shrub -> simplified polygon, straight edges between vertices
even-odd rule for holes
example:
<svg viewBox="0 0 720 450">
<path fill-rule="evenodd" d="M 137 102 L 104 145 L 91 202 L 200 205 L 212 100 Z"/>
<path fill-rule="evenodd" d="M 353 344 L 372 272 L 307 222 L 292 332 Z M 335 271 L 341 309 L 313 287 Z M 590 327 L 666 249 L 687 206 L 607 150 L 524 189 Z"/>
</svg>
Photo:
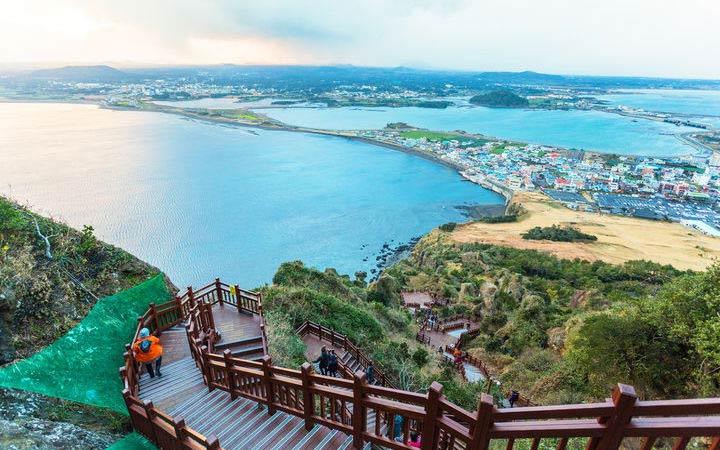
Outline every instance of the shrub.
<svg viewBox="0 0 720 450">
<path fill-rule="evenodd" d="M 439 227 L 440 229 L 441 230 L 445 232 L 451 232 L 456 228 L 457 224 L 458 223 L 453 222 L 449 222 L 449 223 L 444 224 Z"/>
<path fill-rule="evenodd" d="M 527 232 L 522 234 L 522 239 L 533 240 L 547 240 L 559 242 L 593 241 L 597 240 L 596 236 L 584 233 L 581 232 L 573 228 L 554 225 L 550 227 L 535 227 Z"/>
</svg>

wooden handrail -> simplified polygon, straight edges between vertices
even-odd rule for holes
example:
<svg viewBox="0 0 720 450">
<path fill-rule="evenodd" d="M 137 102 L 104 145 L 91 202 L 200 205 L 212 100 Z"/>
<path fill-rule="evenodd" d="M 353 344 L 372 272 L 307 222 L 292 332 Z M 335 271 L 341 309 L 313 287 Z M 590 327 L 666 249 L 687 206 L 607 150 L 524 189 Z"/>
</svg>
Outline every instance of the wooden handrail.
<svg viewBox="0 0 720 450">
<path fill-rule="evenodd" d="M 712 438 L 711 450 L 720 449 L 720 398 L 659 401 L 638 401 L 631 386 L 618 385 L 611 399 L 601 403 L 496 409 L 487 393 L 482 395 L 476 412 L 470 412 L 450 402 L 442 393 L 442 386 L 435 381 L 425 395 L 367 384 L 364 372 L 355 372 L 352 380 L 313 375 L 308 362 L 299 370 L 273 366 L 268 356 L 261 363 L 211 353 L 203 342 L 214 330 L 196 328 L 203 325 L 197 306 L 207 301 L 231 303 L 228 285 L 220 282 L 194 292 L 190 289 L 173 304 L 157 305 L 138 320 L 138 326 L 155 324 L 155 332 L 162 332 L 172 321 L 170 315 L 182 311 L 192 352 L 209 390 L 219 389 L 230 393 L 231 397 L 243 397 L 266 405 L 269 412 L 277 410 L 302 418 L 308 430 L 318 424 L 352 435 L 354 448 L 361 448 L 368 442 L 392 449 L 413 449 L 408 444 L 410 430 L 422 433 L 422 449 L 487 450 L 494 441 L 493 448 L 500 446 L 512 450 L 516 439 L 532 439 L 532 449 L 538 449 L 543 438 L 557 439 L 556 450 L 564 450 L 571 439 L 589 439 L 587 448 L 595 450 L 618 450 L 625 438 L 643 438 L 642 449 L 650 450 L 658 437 L 677 438 L 674 449 L 683 450 L 692 437 Z M 215 436 L 206 437 L 189 428 L 181 418 L 171 418 L 148 402 L 142 402 L 137 396 L 138 367 L 127 345 L 124 366 L 120 370 L 124 387 L 123 394 L 134 428 L 159 446 L 171 449 L 221 449 Z M 345 336 L 307 321 L 296 332 L 316 334 L 351 351 L 360 351 Z M 375 426 L 368 427 L 367 415 L 371 410 L 375 415 Z M 402 427 L 395 429 L 396 415 L 402 418 Z M 261 299 L 257 296 L 259 313 L 262 317 Z M 400 440 L 391 439 L 398 432 Z"/>
<path fill-rule="evenodd" d="M 316 336 L 321 340 L 325 340 L 329 342 L 333 345 L 337 344 L 352 356 L 361 366 L 365 370 L 368 366 L 371 360 L 353 342 L 344 335 L 321 325 L 310 321 L 307 321 L 295 330 L 296 334 L 302 337 L 308 334 L 312 334 Z M 381 368 L 374 364 L 374 378 L 382 385 L 397 388 Z"/>
</svg>

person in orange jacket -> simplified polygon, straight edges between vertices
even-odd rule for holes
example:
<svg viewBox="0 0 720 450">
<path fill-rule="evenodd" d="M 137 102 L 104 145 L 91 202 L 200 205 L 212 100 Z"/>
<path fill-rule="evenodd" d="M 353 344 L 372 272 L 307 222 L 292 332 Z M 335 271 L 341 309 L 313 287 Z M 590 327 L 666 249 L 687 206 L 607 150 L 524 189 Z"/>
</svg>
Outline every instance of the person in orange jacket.
<svg viewBox="0 0 720 450">
<path fill-rule="evenodd" d="M 133 346 L 133 349 L 135 360 L 144 364 L 151 379 L 154 378 L 156 373 L 160 378 L 162 375 L 160 371 L 162 356 L 163 349 L 158 338 L 156 336 L 152 336 L 147 328 L 144 328 L 140 330 L 139 338 Z M 155 370 L 153 370 L 153 361 L 155 364 Z"/>
</svg>

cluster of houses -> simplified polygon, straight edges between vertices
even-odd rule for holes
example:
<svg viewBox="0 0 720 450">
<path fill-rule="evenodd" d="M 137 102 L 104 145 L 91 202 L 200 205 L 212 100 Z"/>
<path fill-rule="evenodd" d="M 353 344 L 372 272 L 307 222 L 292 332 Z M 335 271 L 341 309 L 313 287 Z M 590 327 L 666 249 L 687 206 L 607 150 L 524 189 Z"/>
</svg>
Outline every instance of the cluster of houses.
<svg viewBox="0 0 720 450">
<path fill-rule="evenodd" d="M 646 209 L 659 202 L 687 212 L 669 214 L 669 219 L 707 217 L 708 222 L 720 224 L 720 215 L 716 214 L 720 192 L 720 153 L 714 153 L 708 158 L 685 156 L 673 158 L 610 155 L 561 149 L 549 146 L 477 139 L 469 135 L 459 135 L 447 140 L 437 140 L 420 137 L 409 138 L 402 131 L 384 130 L 370 133 L 377 139 L 430 153 L 463 169 L 466 176 L 474 181 L 485 180 L 487 184 L 500 184 L 511 190 L 538 190 L 569 193 L 587 192 L 588 201 L 565 202 L 573 209 L 593 210 L 600 208 L 612 213 L 636 212 L 630 208 L 616 207 L 610 199 L 615 199 L 622 205 L 623 197 L 640 199 L 626 204 L 640 205 L 639 210 Z M 603 195 L 603 202 L 595 202 L 591 199 L 599 194 Z"/>
</svg>

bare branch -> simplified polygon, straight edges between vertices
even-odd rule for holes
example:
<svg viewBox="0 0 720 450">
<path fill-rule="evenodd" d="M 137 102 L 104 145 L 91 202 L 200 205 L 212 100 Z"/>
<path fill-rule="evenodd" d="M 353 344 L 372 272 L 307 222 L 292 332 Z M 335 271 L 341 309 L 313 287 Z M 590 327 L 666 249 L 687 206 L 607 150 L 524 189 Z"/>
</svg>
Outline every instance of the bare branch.
<svg viewBox="0 0 720 450">
<path fill-rule="evenodd" d="M 41 231 L 39 225 L 37 218 L 33 214 L 29 214 L 32 219 L 33 219 L 37 233 L 42 240 L 44 241 L 45 245 L 45 255 L 49 260 L 53 260 L 53 256 L 51 250 L 50 238 L 55 236 L 54 234 L 49 236 L 44 235 Z"/>
</svg>

